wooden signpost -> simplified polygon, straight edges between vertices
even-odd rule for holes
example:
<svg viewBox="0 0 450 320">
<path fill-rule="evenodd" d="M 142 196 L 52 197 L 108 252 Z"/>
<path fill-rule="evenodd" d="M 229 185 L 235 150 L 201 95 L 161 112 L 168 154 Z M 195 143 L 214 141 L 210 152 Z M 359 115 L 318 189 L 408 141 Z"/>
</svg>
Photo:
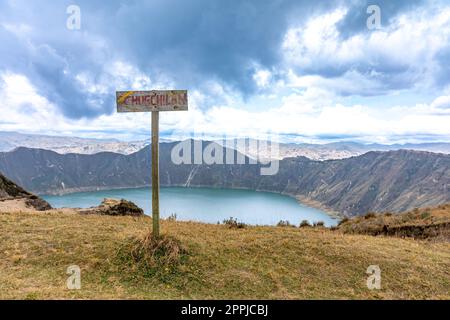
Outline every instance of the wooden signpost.
<svg viewBox="0 0 450 320">
<path fill-rule="evenodd" d="M 188 110 L 188 99 L 187 90 L 154 90 L 150 91 L 116 91 L 117 112 L 152 112 L 151 130 L 152 132 L 151 146 L 152 154 L 152 211 L 153 237 L 159 237 L 159 149 L 159 111 L 184 111 Z"/>
</svg>

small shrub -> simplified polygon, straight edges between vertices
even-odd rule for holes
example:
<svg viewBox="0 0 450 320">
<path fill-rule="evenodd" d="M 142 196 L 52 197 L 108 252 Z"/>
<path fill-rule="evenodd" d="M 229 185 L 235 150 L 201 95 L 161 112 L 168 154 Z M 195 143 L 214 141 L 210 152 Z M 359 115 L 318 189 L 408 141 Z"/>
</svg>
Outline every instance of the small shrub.
<svg viewBox="0 0 450 320">
<path fill-rule="evenodd" d="M 170 221 L 177 221 L 177 214 L 175 213 L 173 213 L 165 220 Z"/>
<path fill-rule="evenodd" d="M 386 212 L 384 215 L 384 216 L 389 217 L 393 215 L 394 214 L 390 212 Z"/>
<path fill-rule="evenodd" d="M 412 214 L 408 214 L 409 213 L 405 214 L 402 214 L 401 217 L 400 221 L 403 223 L 405 223 L 410 222 L 410 221 L 415 219 L 415 216 Z"/>
<path fill-rule="evenodd" d="M 180 241 L 172 237 L 166 236 L 161 236 L 155 239 L 152 234 L 147 234 L 143 240 L 136 240 L 135 245 L 132 251 L 132 255 L 136 262 L 137 261 L 143 259 L 148 261 L 150 264 L 155 263 L 159 265 L 169 266 L 177 264 L 179 261 L 180 255 L 186 251 L 181 245 Z"/>
<path fill-rule="evenodd" d="M 246 227 L 246 224 L 242 222 L 238 222 L 236 218 L 231 217 L 228 219 L 226 219 L 222 222 L 226 225 L 230 227 L 228 228 L 235 229 L 241 229 Z"/>
<path fill-rule="evenodd" d="M 281 220 L 277 223 L 277 227 L 295 227 L 295 226 L 291 224 L 288 220 Z"/>
<path fill-rule="evenodd" d="M 310 223 L 306 220 L 305 220 L 301 221 L 301 222 L 299 226 L 300 228 L 307 227 L 311 227 Z"/>
<path fill-rule="evenodd" d="M 339 221 L 338 226 L 339 226 L 349 221 L 349 218 L 348 217 L 344 217 L 343 219 Z"/>
<path fill-rule="evenodd" d="M 376 214 L 372 212 L 367 213 L 364 217 L 366 219 L 370 219 L 376 217 Z"/>
<path fill-rule="evenodd" d="M 421 219 L 425 219 L 430 217 L 431 215 L 432 214 L 428 211 L 426 211 L 421 214 Z"/>
<path fill-rule="evenodd" d="M 127 239 L 120 247 L 116 255 L 117 264 L 126 279 L 130 281 L 142 281 L 142 278 L 150 278 L 155 277 L 160 281 L 166 283 L 176 283 L 182 286 L 180 279 L 190 276 L 184 271 L 190 254 L 185 246 L 177 239 L 171 236 L 163 235 L 156 238 L 150 233 L 141 239 L 135 237 Z"/>
<path fill-rule="evenodd" d="M 313 225 L 313 227 L 324 227 L 324 222 L 322 221 L 317 221 L 319 222 L 314 222 Z"/>
</svg>

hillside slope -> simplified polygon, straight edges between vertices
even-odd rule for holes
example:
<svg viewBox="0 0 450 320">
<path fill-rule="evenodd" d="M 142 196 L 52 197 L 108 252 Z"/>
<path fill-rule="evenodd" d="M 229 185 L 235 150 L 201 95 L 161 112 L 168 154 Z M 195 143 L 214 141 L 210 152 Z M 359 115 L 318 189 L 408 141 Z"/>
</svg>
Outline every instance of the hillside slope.
<svg viewBox="0 0 450 320">
<path fill-rule="evenodd" d="M 450 204 L 444 204 L 437 207 L 417 209 L 410 211 L 394 215 L 388 212 L 379 214 L 369 213 L 363 216 L 357 217 L 350 219 L 345 219 L 340 222 L 338 228 L 345 233 L 354 234 L 385 235 L 401 237 L 411 237 L 417 239 L 436 239 L 450 242 Z"/>
<path fill-rule="evenodd" d="M 348 235 L 322 228 L 252 227 L 241 229 L 231 229 L 224 225 L 212 225 L 188 222 L 162 221 L 162 234 L 176 237 L 187 249 L 187 257 L 177 269 L 162 269 L 155 273 L 149 273 L 120 258 L 124 247 L 130 237 L 142 237 L 150 228 L 152 218 L 116 217 L 49 212 L 44 214 L 28 213 L 0 213 L 0 298 L 52 299 L 56 298 L 99 299 L 103 298 L 168 299 L 190 298 L 199 299 L 211 298 L 216 299 L 232 298 L 253 299 L 302 299 L 323 298 L 354 299 L 408 299 L 431 298 L 450 299 L 450 244 L 445 242 L 430 242 L 396 238 L 359 235 Z M 67 290 L 66 283 L 68 276 L 65 271 L 72 265 L 78 265 L 81 269 L 81 290 Z M 378 265 L 381 270 L 381 290 L 369 290 L 366 285 L 367 277 L 366 270 L 371 265 Z"/>
<path fill-rule="evenodd" d="M 211 165 L 205 164 L 197 165 L 191 164 L 175 165 L 171 160 L 171 151 L 175 143 L 160 143 L 160 180 L 162 186 L 200 186 L 224 188 L 238 188 L 285 193 L 317 202 L 324 208 L 349 216 L 364 214 L 369 211 L 381 212 L 385 211 L 400 212 L 418 207 L 434 206 L 450 201 L 450 155 L 416 151 L 408 151 L 370 152 L 360 156 L 341 160 L 315 161 L 302 157 L 284 159 L 279 162 L 279 171 L 276 175 L 264 176 L 260 175 L 261 164 L 248 164 L 248 157 L 245 164 L 238 165 L 216 164 Z M 50 151 L 35 149 L 19 148 L 9 153 L 0 153 L 0 171 L 17 183 L 34 192 L 41 193 L 55 193 L 114 188 L 146 186 L 151 184 L 150 170 L 151 166 L 150 147 L 130 155 L 111 153 L 100 153 L 93 155 L 67 154 L 63 155 Z"/>
</svg>

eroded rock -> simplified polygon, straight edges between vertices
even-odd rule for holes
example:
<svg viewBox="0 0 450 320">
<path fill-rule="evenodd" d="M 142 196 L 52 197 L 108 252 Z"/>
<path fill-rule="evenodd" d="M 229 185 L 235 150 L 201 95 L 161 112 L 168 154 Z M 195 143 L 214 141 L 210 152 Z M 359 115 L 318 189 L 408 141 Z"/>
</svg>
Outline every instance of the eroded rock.
<svg viewBox="0 0 450 320">
<path fill-rule="evenodd" d="M 116 216 L 144 216 L 144 211 L 135 204 L 133 202 L 123 199 L 120 200 L 116 199 L 105 198 L 99 206 L 86 209 L 79 210 L 80 213 L 85 214 L 94 214 Z"/>
<path fill-rule="evenodd" d="M 46 201 L 39 197 L 25 190 L 1 174 L 0 175 L 0 201 L 4 201 L 17 200 L 23 201 L 28 208 L 32 208 L 38 211 L 44 211 L 52 209 L 51 205 Z"/>
<path fill-rule="evenodd" d="M 42 211 L 51 210 L 52 208 L 50 204 L 46 201 L 41 198 L 34 195 L 31 195 L 25 199 L 25 203 L 27 207 L 31 207 L 37 210 L 38 211 Z"/>
</svg>

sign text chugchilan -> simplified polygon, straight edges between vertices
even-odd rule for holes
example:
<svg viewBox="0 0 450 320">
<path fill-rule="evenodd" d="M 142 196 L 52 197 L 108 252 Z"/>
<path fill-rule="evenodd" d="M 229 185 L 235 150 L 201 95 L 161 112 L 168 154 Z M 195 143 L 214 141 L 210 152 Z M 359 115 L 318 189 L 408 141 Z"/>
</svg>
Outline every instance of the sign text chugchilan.
<svg viewBox="0 0 450 320">
<path fill-rule="evenodd" d="M 139 112 L 162 111 L 175 111 L 188 110 L 188 105 L 187 90 L 153 90 L 151 91 L 120 91 L 116 92 L 117 108 L 117 112 Z"/>
</svg>

